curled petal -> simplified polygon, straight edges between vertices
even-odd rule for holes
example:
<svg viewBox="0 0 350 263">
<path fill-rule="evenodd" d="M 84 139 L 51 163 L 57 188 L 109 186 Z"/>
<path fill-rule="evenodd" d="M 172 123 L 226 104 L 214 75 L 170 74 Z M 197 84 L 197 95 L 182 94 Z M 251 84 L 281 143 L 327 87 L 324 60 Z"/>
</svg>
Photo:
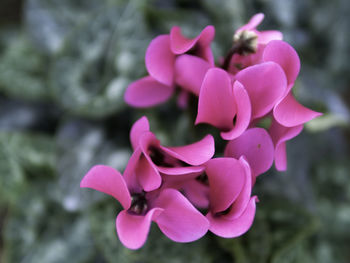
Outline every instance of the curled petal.
<svg viewBox="0 0 350 263">
<path fill-rule="evenodd" d="M 181 193 L 173 189 L 164 189 L 156 200 L 155 202 L 155 206 L 164 209 L 163 213 L 159 215 L 155 221 L 158 225 L 161 231 L 170 239 L 177 242 L 192 242 L 202 237 L 207 232 L 209 225 L 208 220 L 198 211 L 193 206 Z"/>
<path fill-rule="evenodd" d="M 252 119 L 264 116 L 271 110 L 278 101 L 285 93 L 287 86 L 286 78 L 285 74 L 283 70 L 277 63 L 271 62 L 265 62 L 260 64 L 251 66 L 242 70 L 236 75 L 236 79 L 243 84 L 249 95 L 252 107 Z"/>
<path fill-rule="evenodd" d="M 173 157 L 178 159 L 188 164 L 193 165 L 200 165 L 206 162 L 211 159 L 214 154 L 215 148 L 214 143 L 214 139 L 211 135 L 207 135 L 201 140 L 197 142 L 185 146 L 173 147 L 167 147 L 159 146 L 162 150 Z"/>
<path fill-rule="evenodd" d="M 139 146 L 139 139 L 142 134 L 146 132 L 150 131 L 149 121 L 148 120 L 146 116 L 143 116 L 133 124 L 133 125 L 130 132 L 130 139 L 132 146 L 134 150 Z"/>
<path fill-rule="evenodd" d="M 272 139 L 274 144 L 275 150 L 274 159 L 275 157 L 275 166 L 277 170 L 281 171 L 285 171 L 287 167 L 286 146 L 286 141 L 291 139 L 295 137 L 302 131 L 304 125 L 300 125 L 292 127 L 286 127 L 281 125 L 276 121 L 273 119 L 271 126 L 269 130 Z"/>
<path fill-rule="evenodd" d="M 195 38 L 191 39 L 186 38 L 182 35 L 180 27 L 175 26 L 171 29 L 170 36 L 170 43 L 171 49 L 174 54 L 183 54 L 189 51 L 195 47 L 195 55 L 200 57 L 206 60 L 212 65 L 214 64 L 213 56 L 210 48 L 210 44 L 215 36 L 215 28 L 212 26 L 208 26 L 204 28 L 200 35 Z"/>
<path fill-rule="evenodd" d="M 143 246 L 147 238 L 150 228 L 151 222 L 155 220 L 164 210 L 160 208 L 154 208 L 148 211 L 146 215 L 134 215 L 129 213 L 125 210 L 121 211 L 117 217 L 116 222 L 116 228 L 119 238 L 123 245 L 130 249 L 138 249 Z"/>
<path fill-rule="evenodd" d="M 222 138 L 226 140 L 231 140 L 241 135 L 247 128 L 248 127 L 251 120 L 251 105 L 250 101 L 249 96 L 242 84 L 237 81 L 235 81 L 233 89 L 234 97 L 236 104 L 236 119 L 234 127 L 230 130 L 226 132 L 222 132 L 220 133 Z"/>
<path fill-rule="evenodd" d="M 316 112 L 303 106 L 296 100 L 291 92 L 289 92 L 288 95 L 279 102 L 278 102 L 274 108 L 273 113 L 274 116 L 277 121 L 284 126 L 291 127 L 303 124 L 323 114 L 322 113 Z"/>
<path fill-rule="evenodd" d="M 209 230 L 215 234 L 221 237 L 228 238 L 232 238 L 237 237 L 243 234 L 248 231 L 252 224 L 254 220 L 256 208 L 256 198 L 254 195 L 250 200 L 248 205 L 243 214 L 239 217 L 235 219 L 231 220 L 227 220 L 223 217 L 220 216 L 216 216 L 211 213 L 208 214 L 207 217 L 210 223 Z"/>
<path fill-rule="evenodd" d="M 128 209 L 131 204 L 131 199 L 129 191 L 127 186 L 121 174 L 116 170 L 111 167 L 102 165 L 97 165 L 92 167 L 84 177 L 81 182 L 80 187 L 93 189 L 107 194 L 112 196 L 120 202 L 124 209 Z"/>
<path fill-rule="evenodd" d="M 229 142 L 226 147 L 224 155 L 228 157 L 238 158 L 243 155 L 245 156 L 251 168 L 254 172 L 255 176 L 259 175 L 267 171 L 271 166 L 273 162 L 274 158 L 274 146 L 272 140 L 270 136 L 266 130 L 262 128 L 252 128 L 245 131 L 242 135 L 235 139 Z"/>
<path fill-rule="evenodd" d="M 175 56 L 172 52 L 170 48 L 170 35 L 160 35 L 152 40 L 146 51 L 145 62 L 148 73 L 155 79 L 159 82 L 171 87 L 173 83 L 174 67 Z"/>
<path fill-rule="evenodd" d="M 244 169 L 245 174 L 245 183 L 240 194 L 230 208 L 227 214 L 222 216 L 228 220 L 232 220 L 237 218 L 240 217 L 247 207 L 251 198 L 252 186 L 252 176 L 250 167 L 245 157 L 240 157 L 239 161 Z"/>
<path fill-rule="evenodd" d="M 208 70 L 211 66 L 208 62 L 198 57 L 190 55 L 185 54 L 178 57 L 175 62 L 175 82 L 184 89 L 191 92 L 196 95 L 199 96 L 201 86 L 205 75 Z"/>
<path fill-rule="evenodd" d="M 167 175 L 181 175 L 185 174 L 196 173 L 204 171 L 204 166 L 192 166 L 174 167 L 164 167 L 158 166 L 158 171 Z"/>
<path fill-rule="evenodd" d="M 162 103 L 166 101 L 170 98 L 174 91 L 174 87 L 170 85 L 166 85 L 159 82 L 150 76 L 147 76 L 136 81 L 130 84 L 127 89 L 124 96 L 125 101 L 130 105 L 134 107 L 149 107 L 157 105 Z"/>
<path fill-rule="evenodd" d="M 198 113 L 196 119 L 195 124 L 202 123 L 207 123 L 212 125 L 220 129 L 224 129 L 225 130 L 233 128 L 233 119 L 236 113 L 235 108 L 234 96 L 233 91 L 231 80 L 227 72 L 221 69 L 217 68 L 209 69 L 203 81 L 199 96 Z"/>
<path fill-rule="evenodd" d="M 127 185 L 129 190 L 134 193 L 138 193 L 142 191 L 142 188 L 139 183 L 138 180 L 136 172 L 136 168 L 142 153 L 140 147 L 137 147 L 133 153 L 130 158 L 123 174 L 124 179 Z"/>
<path fill-rule="evenodd" d="M 237 30 L 237 32 L 239 32 L 245 30 L 252 30 L 256 29 L 257 26 L 262 22 L 264 18 L 264 14 L 262 13 L 257 13 L 259 14 L 255 14 L 249 21 L 249 22 Z"/>
<path fill-rule="evenodd" d="M 244 167 L 242 165 L 239 161 L 233 158 L 216 158 L 209 161 L 206 165 L 206 173 L 208 177 L 209 182 L 210 206 L 211 211 L 214 213 L 222 212 L 229 208 L 236 199 L 241 192 L 244 185 L 246 179 Z"/>
<path fill-rule="evenodd" d="M 269 42 L 264 51 L 263 56 L 263 61 L 271 61 L 275 62 L 280 65 L 283 69 L 286 75 L 288 84 L 294 83 L 297 77 L 300 70 L 300 60 L 298 55 L 294 48 L 287 43 L 283 41 L 279 40 L 276 40 Z"/>
<path fill-rule="evenodd" d="M 145 191 L 151 191 L 155 190 L 159 188 L 161 184 L 161 177 L 158 171 L 156 166 L 153 163 L 149 157 L 150 156 L 141 155 L 141 157 L 138 162 L 136 169 L 137 178 L 139 183 Z"/>
</svg>

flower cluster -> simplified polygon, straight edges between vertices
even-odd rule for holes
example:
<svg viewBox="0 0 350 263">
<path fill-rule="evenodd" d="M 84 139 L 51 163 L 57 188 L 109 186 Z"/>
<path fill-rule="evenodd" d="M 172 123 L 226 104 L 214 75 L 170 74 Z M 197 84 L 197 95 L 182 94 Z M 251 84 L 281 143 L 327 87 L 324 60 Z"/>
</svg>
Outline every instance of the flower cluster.
<svg viewBox="0 0 350 263">
<path fill-rule="evenodd" d="M 101 165 L 94 166 L 85 176 L 81 182 L 81 187 L 87 187 L 109 194 L 119 201 L 124 209 L 117 216 L 116 227 L 119 238 L 126 247 L 133 249 L 140 248 L 146 241 L 151 222 L 154 221 L 165 235 L 176 242 L 190 242 L 201 238 L 208 230 L 221 237 L 230 238 L 240 236 L 249 229 L 254 219 L 257 197 L 252 195 L 252 189 L 257 176 L 267 171 L 274 162 L 277 170 L 285 170 L 287 165 L 286 150 L 286 141 L 300 134 L 304 123 L 320 115 L 298 103 L 291 92 L 300 69 L 300 60 L 295 50 L 287 43 L 282 40 L 282 34 L 277 31 L 260 31 L 256 29 L 263 19 L 263 14 L 258 14 L 234 33 L 232 48 L 216 67 L 210 46 L 215 34 L 215 27 L 207 26 L 195 39 L 189 39 L 183 36 L 179 27 L 173 27 L 169 35 L 161 35 L 152 40 L 146 52 L 145 63 L 149 75 L 130 84 L 125 94 L 125 101 L 133 107 L 150 107 L 167 101 L 174 93 L 175 89 L 179 89 L 178 105 L 186 109 L 189 95 L 198 97 L 198 108 L 195 124 L 206 123 L 219 129 L 221 138 L 228 141 L 223 156 L 219 158 L 212 158 L 215 152 L 214 139 L 210 134 L 199 141 L 189 145 L 178 147 L 164 147 L 150 130 L 148 119 L 144 117 L 135 122 L 130 132 L 130 140 L 134 151 L 123 174 L 110 167 Z M 260 128 L 256 125 L 263 119 L 272 119 L 269 129 Z"/>
</svg>

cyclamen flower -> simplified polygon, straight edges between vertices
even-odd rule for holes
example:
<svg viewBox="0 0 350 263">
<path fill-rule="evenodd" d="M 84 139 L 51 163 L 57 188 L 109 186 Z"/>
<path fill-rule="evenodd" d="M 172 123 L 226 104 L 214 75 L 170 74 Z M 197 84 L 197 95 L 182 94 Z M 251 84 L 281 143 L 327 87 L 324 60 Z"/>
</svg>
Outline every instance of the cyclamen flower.
<svg viewBox="0 0 350 263">
<path fill-rule="evenodd" d="M 222 237 L 229 238 L 237 237 L 245 233 L 252 225 L 255 215 L 257 196 L 251 196 L 252 183 L 251 179 L 252 179 L 249 165 L 242 156 L 239 160 L 232 158 L 216 158 L 209 161 L 206 165 L 206 169 L 205 171 L 208 177 L 209 183 L 210 209 L 207 215 L 207 217 L 210 223 L 209 230 L 215 234 Z"/>
<path fill-rule="evenodd" d="M 97 165 L 92 168 L 85 176 L 82 180 L 80 186 L 94 189 L 112 196 L 120 202 L 124 210 L 119 213 L 116 220 L 116 228 L 120 241 L 127 247 L 131 249 L 138 249 L 145 243 L 150 229 L 151 222 L 154 221 L 162 232 L 169 238 L 177 242 L 191 242 L 200 238 L 207 232 L 209 225 L 208 220 L 199 212 L 192 205 L 179 191 L 172 189 L 167 189 L 146 193 L 136 181 L 127 183 L 119 172 L 109 166 Z"/>
<path fill-rule="evenodd" d="M 171 97 L 175 89 L 175 84 L 180 85 L 185 95 L 188 92 L 198 95 L 202 80 L 207 70 L 214 65 L 214 58 L 210 46 L 215 34 L 215 30 L 213 26 L 207 26 L 198 36 L 193 39 L 189 39 L 183 36 L 179 27 L 173 27 L 169 35 L 161 35 L 152 40 L 146 51 L 145 62 L 149 76 L 145 77 L 130 84 L 125 94 L 125 99 L 127 103 L 135 107 L 150 107 L 164 102 Z"/>
<path fill-rule="evenodd" d="M 161 145 L 159 141 L 149 129 L 149 123 L 146 117 L 141 117 L 133 126 L 130 133 L 130 138 L 134 151 L 134 152 L 130 159 L 129 164 L 124 174 L 126 180 L 133 180 L 135 176 L 142 187 L 146 191 L 151 191 L 159 188 L 162 182 L 161 173 L 165 174 L 176 175 L 187 174 L 204 170 L 203 164 L 212 158 L 215 150 L 214 147 L 214 140 L 212 136 L 208 135 L 198 142 L 186 146 L 170 147 L 165 147 Z"/>
<path fill-rule="evenodd" d="M 262 57 L 262 53 L 265 47 L 270 41 L 275 40 L 282 40 L 283 36 L 281 32 L 275 30 L 259 31 L 256 29 L 261 22 L 264 18 L 264 14 L 258 13 L 251 18 L 248 23 L 239 28 L 235 33 L 233 39 L 233 49 L 231 49 L 232 54 L 227 57 L 223 64 L 223 68 L 227 69 L 229 73 L 235 74 L 239 71 L 247 67 L 261 62 Z"/>
</svg>

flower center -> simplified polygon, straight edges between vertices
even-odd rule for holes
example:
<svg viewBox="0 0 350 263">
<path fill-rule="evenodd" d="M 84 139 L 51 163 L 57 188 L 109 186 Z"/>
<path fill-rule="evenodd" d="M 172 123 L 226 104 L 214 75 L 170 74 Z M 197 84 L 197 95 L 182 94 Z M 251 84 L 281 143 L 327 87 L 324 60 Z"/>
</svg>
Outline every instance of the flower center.
<svg viewBox="0 0 350 263">
<path fill-rule="evenodd" d="M 256 33 L 252 31 L 246 30 L 244 30 L 237 33 L 233 36 L 233 45 L 226 56 L 223 64 L 222 68 L 226 70 L 229 68 L 229 65 L 234 54 L 244 55 L 248 55 L 256 52 L 258 45 L 258 37 Z"/>
<path fill-rule="evenodd" d="M 209 185 L 208 176 L 204 173 L 195 178 L 196 180 L 205 185 Z"/>
<path fill-rule="evenodd" d="M 183 166 L 181 162 L 177 159 L 167 154 L 160 149 L 153 146 L 152 145 L 149 149 L 149 155 L 155 165 L 156 164 L 157 166 L 168 167 L 172 167 Z"/>
<path fill-rule="evenodd" d="M 147 201 L 145 195 L 145 193 L 136 193 L 131 195 L 131 199 L 132 199 L 131 205 L 128 211 L 129 212 L 133 214 L 139 215 L 143 215 L 147 212 L 148 208 Z"/>
</svg>

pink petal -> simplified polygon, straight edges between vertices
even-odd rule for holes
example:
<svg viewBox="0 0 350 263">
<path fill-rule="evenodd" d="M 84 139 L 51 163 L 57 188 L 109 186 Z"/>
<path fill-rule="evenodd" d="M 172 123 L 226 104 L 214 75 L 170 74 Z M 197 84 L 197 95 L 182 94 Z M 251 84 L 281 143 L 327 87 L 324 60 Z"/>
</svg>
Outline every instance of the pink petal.
<svg viewBox="0 0 350 263">
<path fill-rule="evenodd" d="M 280 125 L 277 121 L 273 119 L 271 126 L 269 130 L 272 139 L 275 147 L 275 166 L 277 170 L 281 171 L 285 171 L 287 167 L 286 146 L 285 142 L 295 137 L 302 131 L 304 125 L 300 125 L 292 127 L 287 127 Z"/>
<path fill-rule="evenodd" d="M 198 57 L 184 54 L 176 58 L 175 65 L 175 83 L 185 90 L 189 91 L 198 96 L 200 91 L 201 86 L 206 73 L 211 66 L 208 62 Z"/>
<path fill-rule="evenodd" d="M 264 14 L 262 13 L 257 13 L 259 14 L 255 14 L 249 21 L 249 22 L 237 30 L 237 32 L 239 32 L 245 30 L 251 30 L 256 29 L 257 26 L 262 22 L 264 18 Z"/>
<path fill-rule="evenodd" d="M 309 109 L 300 104 L 293 96 L 292 92 L 289 92 L 288 95 L 279 102 L 278 102 L 274 108 L 273 113 L 274 116 L 277 121 L 284 126 L 291 127 L 303 124 L 323 114 L 322 113 L 316 112 Z"/>
<path fill-rule="evenodd" d="M 184 146 L 174 147 L 167 147 L 159 146 L 162 150 L 171 156 L 191 165 L 200 165 L 206 162 L 211 159 L 214 154 L 215 148 L 214 143 L 214 139 L 211 135 L 207 135 L 201 140 L 195 143 Z"/>
<path fill-rule="evenodd" d="M 196 173 L 204 171 L 204 166 L 193 166 L 175 167 L 162 167 L 158 166 L 158 171 L 167 175 L 179 175 L 192 173 Z"/>
<path fill-rule="evenodd" d="M 197 44 L 198 46 L 196 50 L 196 54 L 195 55 L 200 57 L 206 60 L 212 65 L 214 64 L 213 56 L 210 48 L 210 44 L 215 36 L 215 28 L 212 26 L 208 26 L 204 28 L 200 35 L 193 39 L 188 39 L 182 35 L 180 27 L 175 26 L 171 29 L 170 36 L 170 40 L 171 50 L 176 54 L 183 54 L 190 50 Z"/>
<path fill-rule="evenodd" d="M 133 125 L 130 132 L 130 139 L 132 146 L 134 150 L 139 146 L 139 139 L 141 135 L 145 132 L 151 131 L 150 130 L 150 128 L 148 120 L 146 116 L 143 116 L 133 124 Z"/>
<path fill-rule="evenodd" d="M 209 181 L 210 201 L 210 208 L 213 213 L 216 213 L 224 211 L 229 208 L 241 192 L 245 182 L 245 172 L 244 168 L 241 163 L 237 160 L 233 158 L 216 158 L 209 161 L 206 166 L 206 173 L 208 177 Z"/>
<path fill-rule="evenodd" d="M 242 84 L 235 80 L 233 89 L 234 97 L 236 104 L 236 119 L 234 127 L 230 130 L 226 132 L 222 132 L 220 133 L 222 138 L 226 140 L 231 140 L 241 135 L 247 128 L 248 127 L 251 120 L 251 105 L 248 93 L 245 89 Z"/>
<path fill-rule="evenodd" d="M 93 189 L 107 194 L 112 196 L 120 202 L 124 209 L 128 209 L 131 204 L 131 199 L 129 191 L 125 182 L 121 174 L 116 170 L 111 167 L 102 165 L 97 165 L 92 167 L 84 177 L 80 183 L 80 187 Z"/>
<path fill-rule="evenodd" d="M 272 140 L 270 136 L 266 130 L 262 128 L 252 128 L 245 131 L 242 135 L 235 139 L 229 142 L 226 146 L 224 156 L 229 157 L 238 158 L 243 155 L 247 158 L 248 163 L 249 163 L 251 168 L 254 172 L 254 175 L 257 176 L 267 171 L 271 166 L 273 162 L 274 156 L 274 146 Z"/>
<path fill-rule="evenodd" d="M 284 94 L 287 86 L 285 74 L 281 67 L 277 63 L 271 62 L 267 62 L 251 66 L 242 70 L 236 75 L 236 79 L 243 84 L 249 95 L 252 107 L 252 119 L 258 118 L 263 116 L 267 114 Z"/>
<path fill-rule="evenodd" d="M 143 246 L 147 238 L 152 220 L 154 221 L 164 210 L 160 208 L 152 208 L 145 216 L 139 215 L 134 215 L 129 213 L 125 210 L 121 211 L 117 217 L 116 222 L 116 228 L 119 238 L 123 245 L 130 249 L 138 249 Z"/>
<path fill-rule="evenodd" d="M 240 194 L 230 208 L 229 212 L 225 215 L 223 215 L 224 218 L 228 220 L 232 220 L 237 218 L 241 216 L 246 209 L 251 198 L 252 184 L 252 176 L 250 167 L 248 163 L 244 157 L 240 157 L 239 161 L 243 167 L 245 172 L 245 183 Z"/>
<path fill-rule="evenodd" d="M 146 51 L 145 62 L 147 70 L 152 77 L 158 81 L 170 87 L 173 83 L 174 66 L 175 56 L 172 52 L 170 48 L 170 35 L 160 35 L 152 40 Z"/>
<path fill-rule="evenodd" d="M 124 96 L 125 102 L 134 107 L 150 107 L 162 103 L 166 101 L 170 98 L 174 91 L 174 87 L 170 85 L 166 85 L 159 82 L 150 76 L 145 77 L 140 79 L 130 84 L 127 89 Z"/>
<path fill-rule="evenodd" d="M 127 185 L 129 190 L 132 192 L 140 192 L 143 190 L 141 186 L 138 181 L 136 170 L 136 168 L 140 159 L 142 152 L 140 148 L 141 147 L 137 147 L 130 158 L 123 174 L 124 179 Z"/>
<path fill-rule="evenodd" d="M 209 207 L 209 187 L 198 181 L 194 179 L 195 180 L 190 180 L 183 185 L 183 191 L 185 195 L 192 204 L 197 207 L 205 209 Z"/>
<path fill-rule="evenodd" d="M 196 240 L 204 236 L 208 229 L 209 225 L 208 220 L 198 211 L 193 206 L 181 193 L 176 190 L 172 189 L 164 189 L 160 194 L 158 198 L 155 202 L 155 206 L 164 209 L 163 213 L 155 220 L 159 227 L 162 232 L 169 238 L 174 241 L 179 242 L 191 242 Z"/>
<path fill-rule="evenodd" d="M 272 30 L 268 30 L 266 31 L 262 31 L 258 33 L 258 43 L 263 44 L 267 44 L 271 41 L 276 40 L 282 40 L 283 38 L 283 34 L 279 31 Z"/>
<path fill-rule="evenodd" d="M 234 96 L 233 91 L 231 80 L 227 72 L 221 69 L 217 68 L 209 69 L 203 81 L 199 97 L 198 112 L 195 124 L 202 123 L 207 123 L 224 130 L 231 129 L 233 128 L 233 119 L 236 113 L 235 108 Z"/>
<path fill-rule="evenodd" d="M 294 48 L 287 43 L 283 41 L 279 40 L 275 40 L 270 42 L 265 48 L 263 56 L 263 61 L 271 61 L 275 62 L 280 65 L 283 69 L 286 75 L 288 84 L 294 83 L 298 75 L 300 68 L 300 60 L 298 55 Z"/>
<path fill-rule="evenodd" d="M 223 217 L 219 216 L 213 216 L 210 212 L 207 216 L 208 220 L 209 220 L 210 224 L 209 230 L 215 234 L 221 237 L 228 238 L 232 238 L 237 237 L 243 234 L 248 231 L 252 224 L 254 220 L 256 207 L 256 197 L 252 197 L 250 200 L 248 205 L 243 214 L 239 218 L 232 220 L 227 220 Z"/>
<path fill-rule="evenodd" d="M 157 189 L 160 187 L 162 180 L 157 168 L 153 163 L 148 156 L 142 155 L 138 162 L 136 169 L 136 173 L 137 177 L 139 183 L 145 191 L 152 191 Z"/>
</svg>

